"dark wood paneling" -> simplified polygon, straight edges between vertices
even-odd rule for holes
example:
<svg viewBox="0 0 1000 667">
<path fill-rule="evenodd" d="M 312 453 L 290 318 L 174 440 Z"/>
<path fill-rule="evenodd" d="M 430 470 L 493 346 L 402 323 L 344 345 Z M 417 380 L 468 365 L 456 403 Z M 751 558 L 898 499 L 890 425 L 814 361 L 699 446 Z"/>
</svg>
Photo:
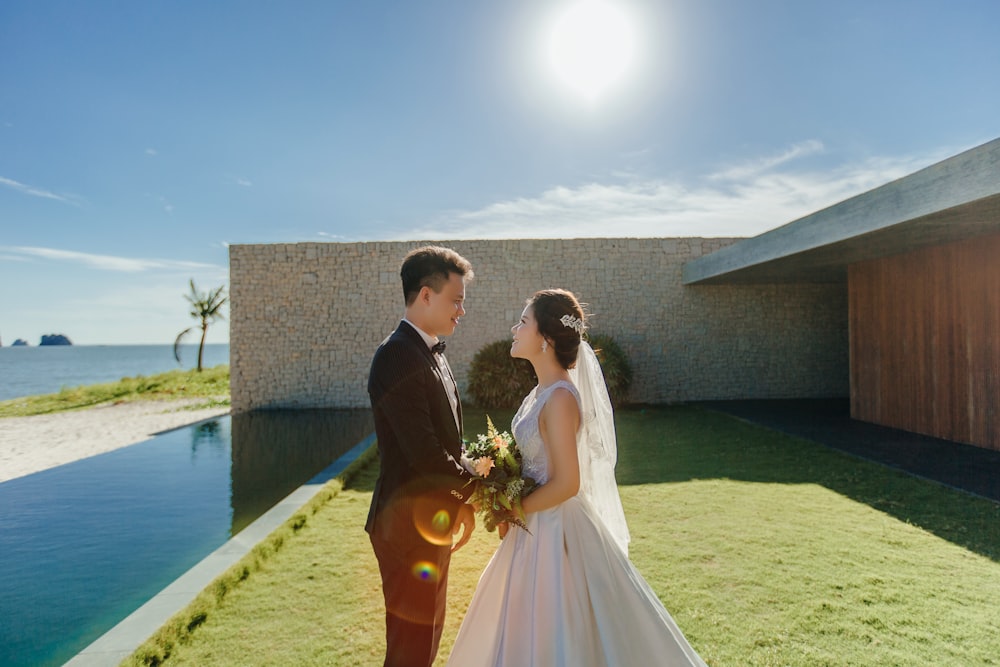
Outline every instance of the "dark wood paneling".
<svg viewBox="0 0 1000 667">
<path fill-rule="evenodd" d="M 851 265 L 848 272 L 851 404 L 852 418 L 1000 450 L 1000 426 L 997 408 L 1000 398 L 1000 235 L 994 235 Z"/>
</svg>

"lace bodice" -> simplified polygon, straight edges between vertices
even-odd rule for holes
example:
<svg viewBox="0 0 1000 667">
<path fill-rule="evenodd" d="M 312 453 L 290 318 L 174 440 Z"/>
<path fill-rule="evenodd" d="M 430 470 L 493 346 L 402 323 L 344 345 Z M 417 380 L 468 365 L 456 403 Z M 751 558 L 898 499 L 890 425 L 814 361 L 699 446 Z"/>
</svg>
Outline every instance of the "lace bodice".
<svg viewBox="0 0 1000 667">
<path fill-rule="evenodd" d="M 542 408 L 557 387 L 567 388 L 575 397 L 579 406 L 580 397 L 576 388 L 570 381 L 560 380 L 540 391 L 537 386 L 526 396 L 512 421 L 512 433 L 522 454 L 523 475 L 534 478 L 540 485 L 548 480 L 548 462 L 539 427 L 539 416 Z"/>
</svg>

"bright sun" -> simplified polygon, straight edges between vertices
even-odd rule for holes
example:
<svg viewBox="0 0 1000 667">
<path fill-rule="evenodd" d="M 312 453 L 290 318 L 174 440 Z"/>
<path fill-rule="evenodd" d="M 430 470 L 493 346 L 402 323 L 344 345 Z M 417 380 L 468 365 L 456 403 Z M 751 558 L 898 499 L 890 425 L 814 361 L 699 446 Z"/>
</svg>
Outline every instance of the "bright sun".
<svg viewBox="0 0 1000 667">
<path fill-rule="evenodd" d="M 618 5 L 604 0 L 577 0 L 556 16 L 547 39 L 547 61 L 552 72 L 560 83 L 590 103 L 597 102 L 629 73 L 634 61 L 635 37 L 632 23 Z"/>
</svg>

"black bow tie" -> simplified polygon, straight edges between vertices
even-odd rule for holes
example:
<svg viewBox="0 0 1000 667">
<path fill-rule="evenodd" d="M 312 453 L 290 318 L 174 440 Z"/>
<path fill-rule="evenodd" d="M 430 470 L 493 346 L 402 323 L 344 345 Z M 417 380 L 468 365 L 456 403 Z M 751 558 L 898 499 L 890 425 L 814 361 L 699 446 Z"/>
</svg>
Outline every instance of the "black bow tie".
<svg viewBox="0 0 1000 667">
<path fill-rule="evenodd" d="M 434 354 L 443 354 L 447 345 L 444 341 L 440 341 L 431 347 L 431 352 Z"/>
</svg>

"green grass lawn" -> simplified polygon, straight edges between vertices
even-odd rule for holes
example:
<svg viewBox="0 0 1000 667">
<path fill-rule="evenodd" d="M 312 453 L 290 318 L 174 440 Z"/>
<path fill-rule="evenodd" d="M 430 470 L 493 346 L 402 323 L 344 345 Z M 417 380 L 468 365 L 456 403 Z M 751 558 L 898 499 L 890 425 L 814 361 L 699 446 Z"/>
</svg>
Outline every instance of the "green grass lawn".
<svg viewBox="0 0 1000 667">
<path fill-rule="evenodd" d="M 229 365 L 222 364 L 199 372 L 195 370 L 176 370 L 149 376 L 127 377 L 115 382 L 62 388 L 59 392 L 0 401 L 0 417 L 29 416 L 90 407 L 106 403 L 120 403 L 141 400 L 172 400 L 184 398 L 197 398 L 205 400 L 189 407 L 194 408 L 229 406 Z"/>
<path fill-rule="evenodd" d="M 631 557 L 709 665 L 1000 665 L 1000 505 L 693 406 L 620 411 L 618 479 L 632 534 Z M 169 652 L 166 665 L 379 665 L 383 648 L 383 607 L 377 566 L 363 527 L 377 470 L 375 462 L 359 466 L 343 490 L 335 486 L 205 594 L 124 664 L 154 664 Z M 444 663 L 479 576 L 498 540 L 482 530 L 452 559 L 448 621 L 437 665 Z M 482 412 L 467 411 L 468 436 L 486 429 Z M 497 424 L 509 423 L 510 413 L 490 411 Z"/>
</svg>

